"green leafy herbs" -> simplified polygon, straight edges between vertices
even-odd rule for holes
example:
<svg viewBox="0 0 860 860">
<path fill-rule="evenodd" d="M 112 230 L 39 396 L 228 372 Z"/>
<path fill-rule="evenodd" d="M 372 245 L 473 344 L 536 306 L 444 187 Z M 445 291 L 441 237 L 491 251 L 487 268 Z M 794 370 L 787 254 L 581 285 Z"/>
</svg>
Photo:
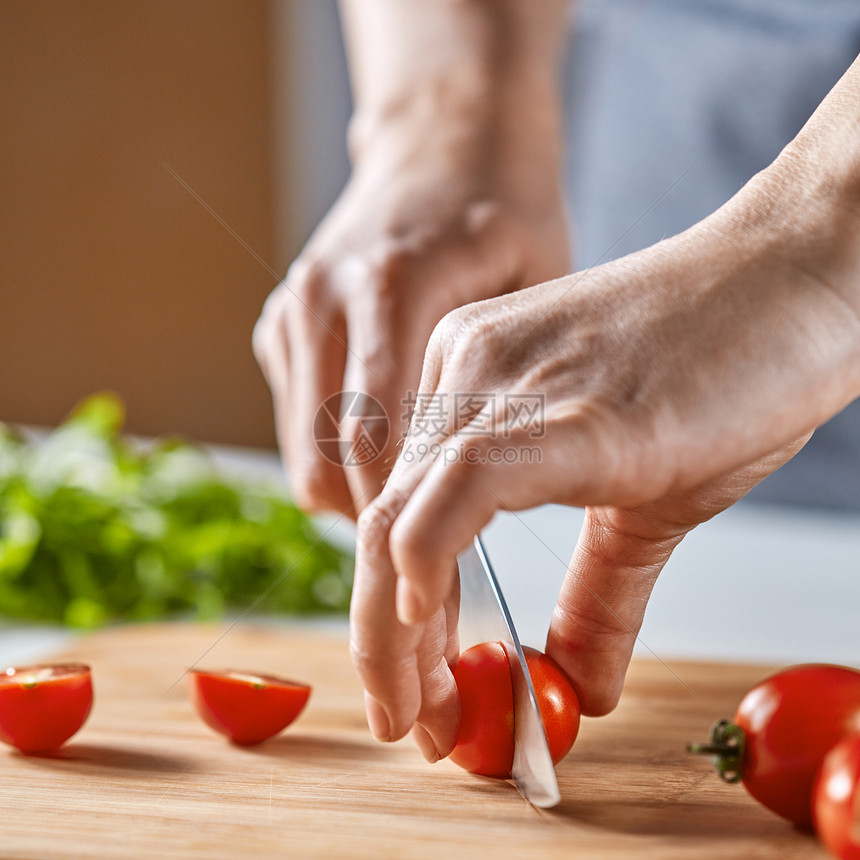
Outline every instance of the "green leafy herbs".
<svg viewBox="0 0 860 860">
<path fill-rule="evenodd" d="M 345 612 L 348 607 L 353 566 L 350 554 L 322 539 L 313 521 L 272 487 L 225 478 L 205 451 L 189 443 L 166 440 L 143 446 L 123 438 L 124 407 L 115 396 L 99 393 L 80 404 L 65 423 L 41 441 L 31 443 L 0 423 L 0 616 L 60 623 L 88 629 L 116 620 L 149 620 L 183 614 L 212 619 L 230 610 L 299 614 Z"/>
</svg>

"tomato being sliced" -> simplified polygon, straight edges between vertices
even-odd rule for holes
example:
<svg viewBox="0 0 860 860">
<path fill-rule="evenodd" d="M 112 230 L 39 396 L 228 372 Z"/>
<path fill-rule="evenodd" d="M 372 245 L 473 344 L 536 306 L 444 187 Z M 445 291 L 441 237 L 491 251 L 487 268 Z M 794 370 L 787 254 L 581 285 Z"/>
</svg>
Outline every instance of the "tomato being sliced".
<svg viewBox="0 0 860 860">
<path fill-rule="evenodd" d="M 497 778 L 510 778 L 514 754 L 514 711 L 512 683 L 507 653 L 500 642 L 489 642 L 476 645 L 461 654 L 453 674 L 460 694 L 462 713 L 457 743 L 449 759 L 470 772 Z M 578 732 L 580 715 L 578 698 L 565 674 L 551 658 L 537 650 L 526 647 L 524 651 L 546 731 L 551 757 L 555 765 L 570 751 Z"/>
<path fill-rule="evenodd" d="M 82 664 L 59 664 L 9 668 L 0 674 L 0 740 L 28 754 L 53 753 L 79 730 L 89 715 L 92 706 L 93 692 L 90 667 Z"/>
<path fill-rule="evenodd" d="M 812 827 L 812 788 L 818 768 L 827 752 L 846 735 L 860 730 L 860 672 L 839 665 L 808 664 L 790 668 L 765 679 L 750 690 L 742 700 L 732 722 L 722 721 L 715 726 L 712 745 L 691 745 L 691 751 L 715 753 L 719 772 L 728 781 L 742 781 L 752 796 L 772 811 L 803 827 Z"/>
<path fill-rule="evenodd" d="M 853 734 L 842 740 L 825 756 L 818 774 L 813 792 L 813 816 L 816 833 L 831 853 L 840 860 L 860 860 L 860 734 Z"/>
<path fill-rule="evenodd" d="M 214 730 L 225 735 L 234 743 L 241 745 L 253 745 L 273 737 L 293 722 L 306 705 L 311 692 L 311 686 L 268 675 L 233 670 L 217 671 L 189 670 L 188 675 L 191 698 L 201 718 Z"/>
</svg>

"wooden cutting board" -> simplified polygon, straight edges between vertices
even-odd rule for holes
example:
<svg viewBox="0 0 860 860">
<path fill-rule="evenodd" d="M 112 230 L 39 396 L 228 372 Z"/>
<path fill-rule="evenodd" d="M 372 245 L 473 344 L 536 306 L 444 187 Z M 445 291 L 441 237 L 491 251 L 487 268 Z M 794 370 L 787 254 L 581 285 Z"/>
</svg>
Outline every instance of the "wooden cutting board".
<svg viewBox="0 0 860 860">
<path fill-rule="evenodd" d="M 4 747 L 0 752 L 0 858 L 309 858 L 620 858 L 824 858 L 815 840 L 758 806 L 741 787 L 722 784 L 706 762 L 683 752 L 686 741 L 705 737 L 714 718 L 731 715 L 745 690 L 767 672 L 765 668 L 689 663 L 638 662 L 633 665 L 621 705 L 610 717 L 584 721 L 575 749 L 557 768 L 564 802 L 552 811 L 540 811 L 525 803 L 511 783 L 473 776 L 446 761 L 428 766 L 409 740 L 386 746 L 371 739 L 363 715 L 361 690 L 348 659 L 346 637 L 297 627 L 240 625 L 233 628 L 179 624 L 116 628 L 81 639 L 59 657 L 92 664 L 97 698 L 88 724 L 56 757 L 26 757 Z M 255 748 L 234 748 L 199 721 L 188 702 L 183 671 L 198 660 L 201 667 L 271 671 L 315 685 L 307 710 L 282 736 Z"/>
</svg>

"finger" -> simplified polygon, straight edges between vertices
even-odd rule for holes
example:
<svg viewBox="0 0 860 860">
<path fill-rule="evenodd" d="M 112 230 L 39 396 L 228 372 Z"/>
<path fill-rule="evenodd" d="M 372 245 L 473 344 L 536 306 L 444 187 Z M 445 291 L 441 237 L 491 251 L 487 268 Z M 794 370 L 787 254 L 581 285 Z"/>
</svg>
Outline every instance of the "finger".
<svg viewBox="0 0 860 860">
<path fill-rule="evenodd" d="M 397 620 L 395 611 L 396 577 L 389 550 L 391 527 L 423 473 L 420 466 L 401 479 L 397 489 L 389 488 L 363 512 L 358 521 L 355 578 L 350 610 L 350 645 L 353 661 L 366 689 L 368 721 L 375 736 L 382 740 L 395 740 L 404 735 L 420 717 L 433 743 L 432 749 L 421 743 L 422 733 L 416 732 L 421 749 L 431 755 L 447 755 L 455 743 L 459 712 L 459 702 L 450 668 L 455 665 L 459 655 L 459 641 L 457 630 L 459 607 L 459 581 L 454 582 L 439 612 L 427 624 L 405 626 Z"/>
<path fill-rule="evenodd" d="M 289 298 L 284 307 L 283 320 L 290 351 L 289 378 L 285 387 L 274 390 L 276 427 L 288 453 L 288 466 L 292 488 L 300 505 L 307 510 L 317 511 L 332 510 L 356 516 L 340 460 L 339 445 L 340 391 L 342 387 L 345 361 L 345 327 L 330 308 L 316 307 L 307 287 L 304 300 L 298 294 Z"/>
<path fill-rule="evenodd" d="M 407 391 L 415 391 L 418 380 L 420 353 L 399 355 L 396 347 L 392 344 L 391 355 L 382 360 L 375 360 L 364 362 L 351 353 L 347 359 L 344 387 L 350 394 L 350 401 L 346 408 L 342 428 L 345 447 L 342 457 L 345 477 L 353 498 L 373 499 L 380 493 L 391 472 L 405 433 L 408 405 Z M 401 346 L 415 345 L 411 340 L 401 341 Z M 351 337 L 351 343 L 360 343 Z"/>
<path fill-rule="evenodd" d="M 809 436 L 804 436 L 779 450 L 690 491 L 681 492 L 634 509 L 588 508 L 582 532 L 552 620 L 546 648 L 573 679 L 581 698 L 584 714 L 595 715 L 606 714 L 616 706 L 653 584 L 675 547 L 689 530 L 728 507 L 800 449 Z"/>
<path fill-rule="evenodd" d="M 579 696 L 583 714 L 596 717 L 610 712 L 618 702 L 627 668 L 653 586 L 660 572 L 687 529 L 656 528 L 652 522 L 634 512 L 613 508 L 589 508 L 552 618 L 546 649 L 572 680 Z"/>
<path fill-rule="evenodd" d="M 436 761 L 448 755 L 453 749 L 456 742 L 460 718 L 460 701 L 452 671 L 446 658 L 447 645 L 449 640 L 445 607 L 441 607 L 428 623 L 417 653 L 418 666 L 421 688 L 421 707 L 416 721 L 423 728 L 425 739 L 420 732 L 415 732 L 419 748 L 429 761 Z M 427 744 L 425 738 L 429 738 L 432 743 L 432 748 Z"/>
<path fill-rule="evenodd" d="M 333 317 L 330 309 L 319 312 L 312 309 L 318 298 L 312 298 L 308 268 L 294 264 L 289 276 L 268 298 L 254 329 L 252 341 L 254 353 L 271 390 L 278 443 L 299 505 L 312 510 L 348 510 L 351 502 L 345 481 L 338 467 L 336 442 L 328 446 L 336 456 L 325 458 L 315 440 L 314 420 L 324 399 L 339 392 L 343 361 L 338 359 L 337 333 L 330 324 L 322 324 L 322 314 Z M 337 416 L 336 399 L 326 407 Z M 336 343 L 331 348 L 325 341 L 326 334 Z M 308 297 L 302 299 L 302 290 Z"/>
<path fill-rule="evenodd" d="M 417 623 L 429 617 L 445 599 L 456 573 L 456 556 L 489 521 L 498 509 L 523 509 L 579 492 L 575 481 L 585 473 L 571 474 L 569 462 L 581 462 L 575 451 L 580 441 L 565 428 L 558 428 L 554 446 L 536 446 L 526 430 L 511 431 L 508 437 L 456 435 L 446 442 L 395 522 L 391 534 L 391 554 L 398 577 L 396 601 L 399 619 L 405 623 Z M 404 469 L 403 473 L 394 472 L 389 484 L 396 487 L 402 475 L 411 479 L 410 471 Z M 408 439 L 402 459 L 406 459 L 411 451 Z"/>
<path fill-rule="evenodd" d="M 274 396 L 275 390 L 286 390 L 288 377 L 289 352 L 285 329 L 282 324 L 280 291 L 276 289 L 267 299 L 263 309 L 254 327 L 252 335 L 252 349 L 262 373 Z"/>
<path fill-rule="evenodd" d="M 459 628 L 460 584 L 459 575 L 454 578 L 453 587 L 444 604 L 447 638 L 444 655 L 448 666 L 453 670 L 459 661 L 460 649 Z"/>
<path fill-rule="evenodd" d="M 417 724 L 413 729 L 413 738 L 427 761 L 434 762 L 449 755 L 456 744 L 460 718 L 460 700 L 453 673 L 459 659 L 459 634 L 458 630 L 460 589 L 458 576 L 441 610 L 435 617 L 441 625 L 435 642 L 425 637 L 419 649 L 419 669 L 422 673 L 422 705 Z"/>
<path fill-rule="evenodd" d="M 417 653 L 424 631 L 424 625 L 404 626 L 397 621 L 394 608 L 396 578 L 387 548 L 391 524 L 404 503 L 404 498 L 393 494 L 386 494 L 364 510 L 358 522 L 355 575 L 350 611 L 350 649 L 353 662 L 366 691 L 366 708 L 369 725 L 374 736 L 381 741 L 394 741 L 406 734 L 413 727 L 421 708 L 421 686 Z"/>
<path fill-rule="evenodd" d="M 426 346 L 440 315 L 449 310 L 426 298 L 444 292 L 435 288 L 437 261 L 432 272 L 415 272 L 415 265 L 407 255 L 389 254 L 373 265 L 353 266 L 344 278 L 347 288 L 361 291 L 360 300 L 347 302 L 346 309 L 350 348 L 346 363 L 345 390 L 365 393 L 344 422 L 344 437 L 351 441 L 351 458 L 344 457 L 345 474 L 354 498 L 375 496 L 380 492 L 392 469 L 404 437 L 415 395 L 419 385 Z"/>
</svg>

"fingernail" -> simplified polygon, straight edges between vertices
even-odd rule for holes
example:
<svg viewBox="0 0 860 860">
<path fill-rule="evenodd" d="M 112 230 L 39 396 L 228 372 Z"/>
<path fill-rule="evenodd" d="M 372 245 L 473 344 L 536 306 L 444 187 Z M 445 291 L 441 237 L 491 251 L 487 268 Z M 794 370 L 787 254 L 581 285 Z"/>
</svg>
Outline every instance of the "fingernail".
<svg viewBox="0 0 860 860">
<path fill-rule="evenodd" d="M 408 580 L 399 577 L 396 588 L 396 608 L 398 620 L 405 625 L 414 624 L 421 618 L 424 606 L 422 598 Z"/>
<path fill-rule="evenodd" d="M 416 724 L 413 728 L 412 733 L 413 739 L 422 755 L 428 763 L 432 764 L 437 762 L 442 758 L 431 735 L 421 726 Z"/>
<path fill-rule="evenodd" d="M 386 711 L 380 703 L 369 694 L 365 692 L 365 707 L 368 724 L 371 732 L 375 739 L 388 743 L 391 739 L 390 721 Z"/>
</svg>

